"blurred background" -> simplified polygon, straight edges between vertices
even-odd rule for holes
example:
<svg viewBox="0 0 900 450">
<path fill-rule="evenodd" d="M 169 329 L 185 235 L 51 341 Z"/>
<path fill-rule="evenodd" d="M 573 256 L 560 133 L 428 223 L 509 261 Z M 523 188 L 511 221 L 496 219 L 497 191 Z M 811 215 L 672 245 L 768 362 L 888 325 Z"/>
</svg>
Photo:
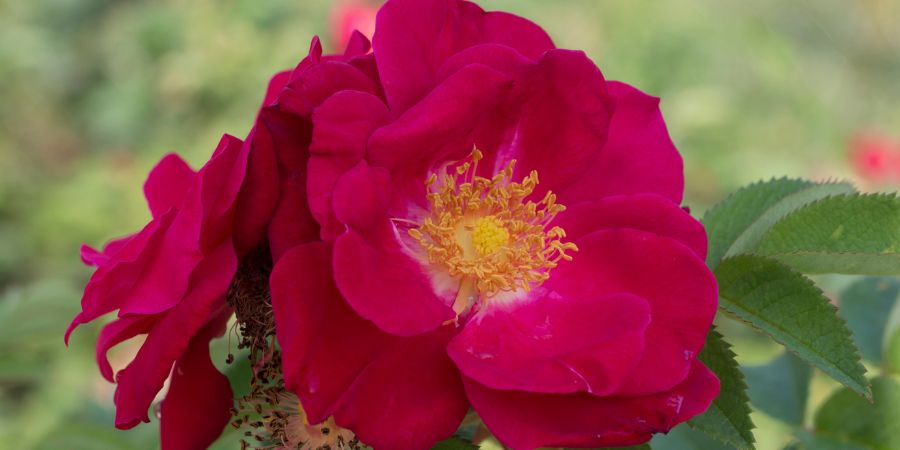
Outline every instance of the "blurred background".
<svg viewBox="0 0 900 450">
<path fill-rule="evenodd" d="M 79 244 L 96 245 L 139 228 L 149 218 L 141 194 L 142 181 L 152 164 L 167 152 L 178 152 L 195 165 L 207 160 L 222 133 L 246 136 L 270 74 L 294 66 L 306 53 L 311 36 L 321 35 L 327 50 L 334 51 L 354 26 L 371 35 L 377 2 L 309 0 L 129 0 L 0 0 L 0 449 L 156 449 L 156 422 L 123 433 L 112 428 L 112 386 L 101 379 L 92 356 L 98 326 L 81 327 L 66 350 L 62 333 L 79 308 L 80 293 L 91 272 L 78 261 Z M 517 12 L 543 25 L 561 47 L 585 49 L 610 79 L 623 80 L 659 97 L 671 133 L 687 164 L 687 203 L 697 216 L 731 190 L 752 181 L 777 176 L 850 179 L 866 190 L 894 190 L 900 178 L 900 0 L 736 1 L 732 0 L 482 0 L 482 7 Z M 723 328 L 747 366 L 766 363 L 782 351 L 741 326 L 724 322 Z M 769 411 L 754 413 L 760 449 L 781 449 L 798 433 Z M 808 410 L 823 402 L 836 386 L 815 374 Z M 677 434 L 658 448 L 720 448 Z M 835 301 L 854 278 L 828 278 L 822 281 Z M 133 349 L 125 345 L 112 352 L 114 366 L 121 367 Z M 217 448 L 238 449 L 235 433 L 223 437 Z M 225 342 L 218 342 L 217 361 L 224 362 Z M 236 387 L 243 375 L 231 367 Z M 808 416 L 799 425 L 809 427 Z"/>
</svg>

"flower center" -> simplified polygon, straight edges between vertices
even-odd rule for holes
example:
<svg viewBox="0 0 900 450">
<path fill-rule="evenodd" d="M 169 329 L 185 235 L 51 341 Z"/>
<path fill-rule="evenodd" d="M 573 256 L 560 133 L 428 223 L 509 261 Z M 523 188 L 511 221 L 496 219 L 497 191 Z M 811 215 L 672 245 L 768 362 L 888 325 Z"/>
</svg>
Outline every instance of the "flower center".
<svg viewBox="0 0 900 450">
<path fill-rule="evenodd" d="M 477 219 L 471 229 L 471 235 L 472 243 L 478 254 L 482 257 L 492 254 L 508 245 L 510 236 L 509 232 L 505 227 L 502 221 L 494 216 L 486 216 Z"/>
<path fill-rule="evenodd" d="M 533 171 L 520 182 L 511 181 L 516 161 L 512 161 L 491 179 L 475 175 L 482 153 L 476 148 L 468 159 L 440 175 L 434 174 L 427 180 L 429 213 L 417 227 L 410 229 L 409 233 L 424 249 L 429 262 L 441 266 L 465 285 L 471 285 L 484 298 L 492 297 L 502 291 L 529 290 L 549 279 L 549 272 L 557 266 L 560 260 L 572 260 L 570 253 L 578 250 L 574 243 L 564 242 L 565 231 L 558 226 L 549 226 L 556 215 L 565 210 L 564 206 L 556 203 L 556 196 L 548 191 L 538 203 L 527 199 L 533 192 L 538 183 L 537 171 Z"/>
</svg>

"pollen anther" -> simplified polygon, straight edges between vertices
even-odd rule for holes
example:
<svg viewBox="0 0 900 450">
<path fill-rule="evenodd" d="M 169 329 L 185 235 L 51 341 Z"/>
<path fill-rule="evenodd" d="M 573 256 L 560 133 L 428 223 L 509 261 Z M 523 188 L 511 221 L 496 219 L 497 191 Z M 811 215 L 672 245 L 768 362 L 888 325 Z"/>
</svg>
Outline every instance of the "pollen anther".
<svg viewBox="0 0 900 450">
<path fill-rule="evenodd" d="M 566 232 L 558 226 L 548 226 L 557 214 L 565 210 L 564 206 L 556 203 L 556 196 L 548 191 L 538 203 L 527 199 L 539 184 L 537 171 L 532 171 L 518 183 L 512 181 L 516 161 L 512 160 L 498 173 L 490 179 L 476 175 L 482 153 L 476 148 L 467 160 L 440 175 L 432 174 L 426 181 L 430 211 L 418 226 L 409 230 L 409 234 L 421 245 L 431 263 L 443 266 L 452 277 L 459 277 L 468 283 L 473 283 L 481 297 L 489 298 L 502 291 L 529 290 L 547 280 L 550 272 L 563 260 L 570 260 L 577 247 L 574 243 L 563 241 Z"/>
</svg>

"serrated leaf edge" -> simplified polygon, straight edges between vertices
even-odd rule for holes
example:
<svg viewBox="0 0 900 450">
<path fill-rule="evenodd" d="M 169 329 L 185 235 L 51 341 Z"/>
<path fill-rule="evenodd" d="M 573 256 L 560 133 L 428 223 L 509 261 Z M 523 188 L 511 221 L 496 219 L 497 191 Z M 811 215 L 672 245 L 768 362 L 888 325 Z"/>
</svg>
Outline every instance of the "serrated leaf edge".
<svg viewBox="0 0 900 450">
<path fill-rule="evenodd" d="M 821 297 L 826 300 L 825 304 L 833 310 L 837 319 L 843 324 L 843 329 L 847 332 L 847 336 L 851 341 L 856 362 L 863 370 L 863 379 L 868 371 L 862 361 L 859 351 L 853 339 L 853 334 L 847 325 L 845 320 L 838 313 L 839 309 L 833 304 L 819 287 L 810 279 L 792 268 L 788 265 L 774 258 L 765 255 L 745 254 L 722 259 L 722 262 L 739 257 L 752 256 L 768 260 L 800 276 L 805 284 L 815 290 Z M 719 309 L 739 321 L 768 336 L 781 345 L 788 351 L 813 367 L 818 368 L 817 366 L 809 361 L 797 352 L 788 347 L 786 344 L 751 322 L 744 319 L 735 313 L 726 309 L 720 302 Z M 863 391 L 836 380 L 842 385 L 863 396 L 871 402 L 873 398 L 871 384 L 867 378 L 867 383 L 863 387 Z M 854 378 L 842 370 L 839 371 L 850 379 Z M 818 351 L 814 353 L 820 355 Z"/>
<path fill-rule="evenodd" d="M 830 195 L 806 204 L 786 215 L 774 224 L 770 230 L 760 239 L 760 242 L 764 241 L 767 236 L 781 223 L 798 214 L 802 213 L 806 209 L 815 207 L 825 202 L 840 198 L 852 199 L 865 198 L 880 198 L 900 200 L 900 196 L 896 193 L 891 192 L 889 193 L 882 192 L 874 193 L 863 193 L 858 192 L 836 195 Z M 872 253 L 858 252 L 843 252 L 846 254 L 853 254 L 868 255 Z M 763 256 L 769 256 L 773 254 L 759 254 Z M 832 254 L 840 254 L 840 252 L 829 252 Z M 895 254 L 893 253 L 881 253 L 884 254 Z M 778 255 L 783 254 L 787 253 L 778 253 Z"/>
<path fill-rule="evenodd" d="M 753 253 L 746 251 L 735 253 L 731 252 L 741 240 L 752 229 L 765 217 L 774 209 L 788 200 L 796 197 L 813 189 L 825 186 L 837 186 L 843 184 L 855 191 L 855 186 L 851 183 L 829 182 L 827 183 L 813 183 L 795 191 L 787 195 L 776 202 L 768 208 L 748 225 L 725 250 L 720 262 L 727 258 L 742 254 Z M 850 192 L 842 194 L 830 194 L 818 199 L 805 203 L 791 211 L 772 223 L 770 230 L 787 217 L 804 208 L 821 200 L 833 197 L 851 194 L 859 194 L 856 192 Z M 768 233 L 768 231 L 760 235 L 756 242 L 751 245 L 753 247 L 764 239 Z"/>
<path fill-rule="evenodd" d="M 708 333 L 711 335 L 715 335 L 722 344 L 726 354 L 734 364 L 732 367 L 738 375 L 735 380 L 740 390 L 742 404 L 744 408 L 742 412 L 746 414 L 751 426 L 747 431 L 750 438 L 749 442 L 732 442 L 728 439 L 726 439 L 700 425 L 695 424 L 692 420 L 687 423 L 692 428 L 700 430 L 716 440 L 723 443 L 734 446 L 740 450 L 755 450 L 756 439 L 752 431 L 757 427 L 750 416 L 751 410 L 749 397 L 747 393 L 747 386 L 745 377 L 739 369 L 739 365 L 736 360 L 737 354 L 732 350 L 733 346 L 727 341 L 721 333 L 713 326 Z M 733 422 L 729 416 L 723 413 L 722 414 L 745 441 L 747 437 L 742 435 L 739 427 Z M 718 408 L 716 404 L 717 397 L 710 406 Z"/>
</svg>

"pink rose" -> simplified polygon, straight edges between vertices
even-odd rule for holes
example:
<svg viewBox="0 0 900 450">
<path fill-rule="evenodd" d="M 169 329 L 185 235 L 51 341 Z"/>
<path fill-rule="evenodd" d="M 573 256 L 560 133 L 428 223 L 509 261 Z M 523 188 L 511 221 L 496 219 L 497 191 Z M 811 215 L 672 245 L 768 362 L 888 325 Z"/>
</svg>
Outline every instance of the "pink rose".
<svg viewBox="0 0 900 450">
<path fill-rule="evenodd" d="M 97 267 L 70 329 L 116 310 L 118 318 L 103 329 L 96 349 L 102 374 L 116 382 L 117 427 L 128 428 L 148 419 L 147 410 L 171 371 L 171 387 L 161 406 L 163 449 L 202 449 L 214 441 L 231 416 L 232 394 L 228 382 L 209 361 L 208 341 L 221 334 L 234 308 L 240 321 L 267 319 L 265 275 L 274 264 L 269 284 L 285 385 L 296 413 L 288 424 L 332 423 L 374 448 L 425 449 L 454 433 L 471 407 L 500 440 L 515 450 L 545 446 L 590 447 L 638 444 L 704 411 L 718 392 L 718 379 L 696 359 L 713 319 L 717 296 L 715 280 L 704 264 L 707 238 L 701 225 L 680 208 L 683 187 L 682 160 L 669 138 L 656 99 L 622 83 L 608 82 L 584 53 L 557 49 L 544 31 L 525 19 L 455 0 L 389 0 L 379 13 L 374 46 L 360 33 L 353 33 L 342 55 L 323 55 L 317 38 L 297 68 L 274 76 L 252 131 L 244 142 L 227 135 L 208 163 L 196 173 L 174 155 L 164 158 L 149 176 L 145 189 L 154 220 L 135 235 L 109 243 L 102 251 L 83 248 L 83 260 Z M 107 349 L 141 333 L 148 337 L 133 361 L 115 376 L 105 356 Z M 234 301 L 234 291 L 247 285 L 260 291 L 249 312 Z"/>
<path fill-rule="evenodd" d="M 84 292 L 81 311 L 66 331 L 66 342 L 74 328 L 117 310 L 117 318 L 102 329 L 97 345 L 97 360 L 104 378 L 116 383 L 116 427 L 126 429 L 149 420 L 148 410 L 171 372 L 171 386 L 161 406 L 161 440 L 163 450 L 204 449 L 215 440 L 232 417 L 233 396 L 228 380 L 213 367 L 208 350 L 209 340 L 222 334 L 233 311 L 227 300 L 229 288 L 246 276 L 244 268 L 259 270 L 293 246 L 318 240 L 319 228 L 306 205 L 306 174 L 312 110 L 338 90 L 377 85 L 364 72 L 377 78 L 368 40 L 356 33 L 350 41 L 345 55 L 323 56 L 318 40 L 313 41 L 310 54 L 293 72 L 280 73 L 272 79 L 254 127 L 245 141 L 225 135 L 210 160 L 196 173 L 176 155 L 165 156 L 150 173 L 144 189 L 153 218 L 139 233 L 110 242 L 100 252 L 84 245 L 81 257 L 86 264 L 97 267 Z M 112 346 L 144 333 L 148 337 L 127 367 L 115 374 L 105 355 Z M 345 65 L 361 75 L 340 78 Z"/>
<path fill-rule="evenodd" d="M 230 416 L 231 390 L 228 380 L 213 367 L 207 349 L 210 339 L 222 333 L 230 312 L 223 299 L 237 265 L 237 256 L 231 241 L 234 205 L 243 176 L 246 152 L 240 140 L 226 135 L 209 162 L 197 174 L 175 155 L 166 156 L 152 171 L 145 185 L 145 193 L 154 219 L 143 229 L 133 236 L 110 242 L 101 253 L 85 246 L 82 250 L 83 261 L 98 267 L 85 289 L 81 312 L 74 320 L 65 337 L 77 326 L 118 309 L 118 318 L 103 328 L 97 346 L 97 359 L 104 377 L 116 383 L 116 426 L 125 430 L 148 420 L 148 409 L 175 365 L 176 369 L 169 394 L 162 408 L 164 414 L 177 405 L 178 414 L 202 413 L 194 423 L 163 422 L 163 443 L 178 438 L 210 443 L 218 435 Z M 139 334 L 147 334 L 147 339 L 129 365 L 115 375 L 105 355 L 108 349 Z M 165 443 L 167 448 L 187 448 Z"/>
<path fill-rule="evenodd" d="M 454 0 L 389 0 L 379 13 L 372 55 L 378 66 L 338 60 L 293 71 L 292 78 L 305 88 L 278 100 L 278 110 L 303 119 L 310 154 L 305 177 L 309 209 L 320 228 L 322 242 L 272 246 L 277 263 L 271 277 L 272 298 L 286 386 L 298 396 L 313 424 L 331 417 L 373 448 L 425 449 L 454 432 L 471 406 L 497 438 L 511 448 L 624 446 L 641 443 L 706 410 L 719 391 L 718 379 L 697 359 L 716 310 L 717 287 L 705 264 L 706 236 L 702 226 L 679 207 L 683 188 L 682 161 L 667 132 L 656 99 L 620 82 L 609 82 L 582 52 L 555 49 L 546 33 L 528 20 Z M 328 88 L 309 90 L 327 74 Z M 288 219 L 278 226 L 291 229 L 295 222 Z"/>
</svg>

